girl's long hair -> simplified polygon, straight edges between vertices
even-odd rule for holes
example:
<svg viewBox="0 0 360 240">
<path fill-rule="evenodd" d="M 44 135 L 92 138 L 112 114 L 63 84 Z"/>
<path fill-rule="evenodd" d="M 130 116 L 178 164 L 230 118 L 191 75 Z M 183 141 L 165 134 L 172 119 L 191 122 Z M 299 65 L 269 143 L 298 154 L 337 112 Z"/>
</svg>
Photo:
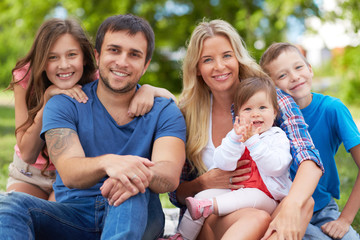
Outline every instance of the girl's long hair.
<svg viewBox="0 0 360 240">
<path fill-rule="evenodd" d="M 26 101 L 28 112 L 28 118 L 22 125 L 16 128 L 15 133 L 16 134 L 20 131 L 24 131 L 33 124 L 36 115 L 42 107 L 44 103 L 44 98 L 45 90 L 52 84 L 46 75 L 45 68 L 47 63 L 49 52 L 55 41 L 65 34 L 71 34 L 79 43 L 84 56 L 84 69 L 83 74 L 78 83 L 82 85 L 92 81 L 96 70 L 93 46 L 84 30 L 76 20 L 72 19 L 60 19 L 54 18 L 44 22 L 38 30 L 32 46 L 30 50 L 25 57 L 19 60 L 12 71 L 13 75 L 13 78 L 8 87 L 8 89 L 13 89 L 14 85 L 24 80 L 29 75 L 29 80 L 26 91 Z M 27 66 L 29 66 L 26 73 L 21 79 L 14 79 L 14 72 Z M 42 149 L 42 155 L 48 159 L 46 149 Z M 49 163 L 43 168 L 46 169 Z"/>
</svg>

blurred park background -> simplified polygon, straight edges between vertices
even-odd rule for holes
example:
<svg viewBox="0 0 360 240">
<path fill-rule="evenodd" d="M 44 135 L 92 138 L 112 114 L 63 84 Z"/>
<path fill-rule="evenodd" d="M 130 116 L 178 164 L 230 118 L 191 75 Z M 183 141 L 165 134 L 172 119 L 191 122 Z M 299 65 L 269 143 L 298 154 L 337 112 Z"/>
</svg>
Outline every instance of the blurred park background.
<svg viewBox="0 0 360 240">
<path fill-rule="evenodd" d="M 11 71 L 18 59 L 26 54 L 30 48 L 37 29 L 46 18 L 57 17 L 62 18 L 71 17 L 79 20 L 93 40 L 98 27 L 103 20 L 109 16 L 116 14 L 132 13 L 143 17 L 149 21 L 155 31 L 156 41 L 155 51 L 150 67 L 141 82 L 167 88 L 175 94 L 180 93 L 182 88 L 181 71 L 181 61 L 186 49 L 186 43 L 196 24 L 204 18 L 211 19 L 219 18 L 228 21 L 238 30 L 253 57 L 258 60 L 265 49 L 273 42 L 286 41 L 301 45 L 305 50 L 315 73 L 314 90 L 340 98 L 350 109 L 356 121 L 360 120 L 360 32 L 360 1 L 355 0 L 194 0 L 50 0 L 0 0 L 0 90 L 7 87 L 11 79 Z M 0 91 L 0 190 L 4 190 L 7 177 L 7 167 L 12 158 L 15 141 L 14 132 L 14 111 L 11 91 Z M 349 154 L 342 147 L 338 153 L 337 158 L 342 185 L 342 199 L 338 203 L 343 207 L 357 176 L 357 169 Z M 358 216 L 354 223 L 356 229 L 360 231 L 360 217 Z M 163 201 L 166 207 L 170 206 L 165 197 Z"/>
</svg>

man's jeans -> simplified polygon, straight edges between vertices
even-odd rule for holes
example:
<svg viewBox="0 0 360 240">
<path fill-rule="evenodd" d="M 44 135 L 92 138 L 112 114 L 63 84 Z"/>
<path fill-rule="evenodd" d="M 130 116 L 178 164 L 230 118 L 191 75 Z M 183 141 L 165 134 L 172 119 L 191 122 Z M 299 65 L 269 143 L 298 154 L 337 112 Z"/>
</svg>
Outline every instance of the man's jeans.
<svg viewBox="0 0 360 240">
<path fill-rule="evenodd" d="M 303 240 L 330 240 L 333 239 L 321 231 L 321 226 L 324 224 L 331 221 L 338 219 L 338 218 L 340 214 L 338 207 L 338 206 L 334 200 L 335 199 L 331 199 L 331 200 L 327 206 L 326 206 L 322 209 L 314 213 L 309 225 L 308 226 L 304 237 Z M 345 234 L 342 240 L 355 240 L 360 239 L 358 234 L 350 225 L 350 227 L 349 231 Z"/>
<path fill-rule="evenodd" d="M 156 239 L 162 235 L 165 221 L 158 195 L 147 189 L 146 193 L 134 196 L 126 201 L 118 207 L 109 206 L 106 199 L 101 196 L 90 198 L 79 198 L 60 203 L 47 201 L 23 193 L 11 192 L 13 193 L 0 194 L 0 233 L 1 239 L 27 240 L 32 239 L 96 239 Z"/>
</svg>

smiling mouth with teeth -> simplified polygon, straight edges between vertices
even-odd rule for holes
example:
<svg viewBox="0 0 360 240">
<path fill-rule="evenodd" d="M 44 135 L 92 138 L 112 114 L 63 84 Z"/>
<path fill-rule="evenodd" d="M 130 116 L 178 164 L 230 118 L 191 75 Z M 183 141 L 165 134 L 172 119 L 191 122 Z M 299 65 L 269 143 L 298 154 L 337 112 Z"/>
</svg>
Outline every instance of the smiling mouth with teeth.
<svg viewBox="0 0 360 240">
<path fill-rule="evenodd" d="M 113 71 L 111 72 L 113 73 L 117 76 L 122 77 L 128 76 L 129 75 L 124 73 Z"/>
<path fill-rule="evenodd" d="M 58 74 L 58 76 L 64 78 L 72 76 L 74 73 L 70 73 L 66 74 Z"/>
<path fill-rule="evenodd" d="M 222 74 L 224 75 L 216 76 L 215 79 L 220 80 L 222 80 L 229 76 L 229 74 Z"/>
</svg>

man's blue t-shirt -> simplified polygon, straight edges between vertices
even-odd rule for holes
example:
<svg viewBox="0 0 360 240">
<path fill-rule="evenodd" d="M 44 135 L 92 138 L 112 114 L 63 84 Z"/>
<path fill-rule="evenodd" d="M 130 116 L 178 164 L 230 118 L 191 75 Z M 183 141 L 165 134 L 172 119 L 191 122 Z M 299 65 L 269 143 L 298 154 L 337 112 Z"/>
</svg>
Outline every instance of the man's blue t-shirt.
<svg viewBox="0 0 360 240">
<path fill-rule="evenodd" d="M 43 118 L 42 137 L 47 130 L 58 128 L 67 128 L 72 129 L 77 132 L 86 157 L 94 157 L 106 154 L 133 155 L 151 159 L 153 144 L 156 139 L 166 136 L 178 137 L 185 142 L 186 138 L 186 125 L 182 114 L 176 105 L 173 100 L 162 98 L 155 98 L 153 107 L 150 112 L 141 117 L 136 117 L 130 122 L 124 125 L 118 125 L 99 100 L 96 94 L 98 80 L 83 86 L 82 90 L 85 92 L 89 99 L 86 104 L 80 103 L 73 99 L 65 95 L 56 95 L 49 100 L 44 110 Z M 86 189 L 68 189 L 63 183 L 58 173 L 53 187 L 55 192 L 56 200 L 60 202 L 65 200 L 79 197 L 96 196 L 101 194 L 99 189 L 106 179 L 105 177 L 98 183 L 90 188 Z"/>
<path fill-rule="evenodd" d="M 314 212 L 323 209 L 330 201 L 332 197 L 339 199 L 340 197 L 340 184 L 339 177 L 334 157 L 342 142 L 347 151 L 360 143 L 360 135 L 357 127 L 349 111 L 343 103 L 338 99 L 330 96 L 326 96 L 318 93 L 313 93 L 313 99 L 309 106 L 301 110 L 304 117 L 305 121 L 309 126 L 309 131 L 315 146 L 319 151 L 322 162 L 324 166 L 325 172 L 320 179 L 319 183 L 314 192 L 313 197 L 315 201 Z M 296 170 L 293 165 L 291 168 L 291 176 L 294 178 Z"/>
</svg>

